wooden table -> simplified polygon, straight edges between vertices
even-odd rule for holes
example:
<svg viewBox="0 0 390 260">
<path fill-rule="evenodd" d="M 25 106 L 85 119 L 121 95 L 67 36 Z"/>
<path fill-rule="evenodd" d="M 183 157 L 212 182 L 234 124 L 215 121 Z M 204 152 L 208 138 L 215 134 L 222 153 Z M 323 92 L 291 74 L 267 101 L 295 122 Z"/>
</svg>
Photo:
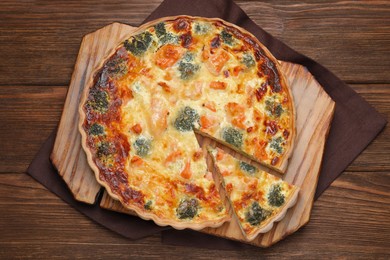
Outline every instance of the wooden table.
<svg viewBox="0 0 390 260">
<path fill-rule="evenodd" d="M 161 243 L 159 234 L 137 241 L 130 241 L 98 225 L 79 213 L 25 174 L 25 170 L 43 142 L 58 123 L 80 43 L 83 35 L 114 21 L 137 25 L 141 22 L 160 4 L 161 0 L 91 1 L 19 1 L 2 0 L 0 4 L 0 230 L 0 258 L 4 259 L 25 257 L 42 258 L 104 257 L 108 258 L 144 256 L 165 257 L 190 256 L 202 258 L 220 257 L 247 258 L 264 256 L 275 257 L 335 257 L 390 258 L 390 128 L 386 128 L 379 136 L 346 170 L 314 204 L 311 220 L 308 225 L 278 244 L 268 249 L 255 248 L 243 251 L 195 250 L 191 247 L 169 246 Z M 256 23 L 295 49 L 322 63 L 358 92 L 383 115 L 388 119 L 390 114 L 390 3 L 386 1 L 312 1 L 303 2 L 276 0 L 266 2 L 236 1 Z"/>
</svg>

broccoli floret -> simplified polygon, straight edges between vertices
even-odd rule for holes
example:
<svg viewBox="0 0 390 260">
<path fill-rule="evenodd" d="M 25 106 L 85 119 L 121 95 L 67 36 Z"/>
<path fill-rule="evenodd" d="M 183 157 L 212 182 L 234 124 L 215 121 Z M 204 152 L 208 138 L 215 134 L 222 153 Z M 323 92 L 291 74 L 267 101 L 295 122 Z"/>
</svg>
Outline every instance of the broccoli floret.
<svg viewBox="0 0 390 260">
<path fill-rule="evenodd" d="M 231 127 L 227 127 L 229 128 L 225 128 L 223 132 L 222 137 L 226 142 L 238 148 L 239 148 L 242 146 L 243 140 L 243 134 L 238 129 Z"/>
<path fill-rule="evenodd" d="M 194 218 L 197 214 L 198 210 L 198 203 L 197 199 L 193 198 L 191 199 L 185 199 L 181 200 L 179 205 L 176 210 L 177 215 L 179 219 L 190 219 Z"/>
<path fill-rule="evenodd" d="M 270 148 L 272 149 L 279 154 L 281 154 L 283 151 L 283 147 L 281 146 L 283 141 L 283 138 L 279 136 L 280 137 L 274 138 L 273 137 L 270 143 Z"/>
<path fill-rule="evenodd" d="M 172 33 L 168 33 L 166 34 L 160 38 L 159 39 L 161 44 L 164 45 L 170 43 L 177 43 L 178 41 L 178 37 L 172 34 Z"/>
<path fill-rule="evenodd" d="M 156 35 L 159 39 L 161 37 L 167 33 L 165 28 L 165 24 L 166 23 L 162 22 L 160 23 L 159 23 L 154 26 L 156 34 Z"/>
<path fill-rule="evenodd" d="M 196 110 L 188 106 L 185 107 L 185 108 L 181 110 L 179 114 L 174 123 L 175 128 L 180 131 L 184 132 L 187 131 L 191 131 L 194 127 L 194 123 L 198 121 L 199 120 L 199 116 Z"/>
<path fill-rule="evenodd" d="M 224 43 L 229 45 L 233 45 L 234 41 L 233 35 L 229 33 L 225 30 L 224 29 L 221 33 L 221 37 Z"/>
<path fill-rule="evenodd" d="M 268 199 L 268 203 L 272 206 L 279 207 L 284 204 L 285 200 L 285 196 L 282 194 L 280 185 L 273 185 L 270 190 L 267 197 Z"/>
<path fill-rule="evenodd" d="M 177 43 L 179 38 L 171 33 L 167 33 L 166 29 L 165 28 L 165 23 L 161 22 L 154 26 L 156 35 L 158 38 L 162 46 L 163 45 L 169 43 Z"/>
<path fill-rule="evenodd" d="M 93 88 L 90 93 L 90 95 L 88 103 L 89 106 L 96 111 L 103 113 L 104 113 L 108 110 L 109 104 L 109 97 L 107 92 L 102 90 L 100 90 L 97 88 Z"/>
<path fill-rule="evenodd" d="M 210 27 L 208 24 L 206 24 L 196 23 L 194 29 L 195 33 L 199 35 L 201 35 L 205 34 L 209 31 Z"/>
<path fill-rule="evenodd" d="M 133 144 L 134 149 L 135 147 L 136 153 L 136 154 L 143 157 L 147 155 L 151 147 L 151 141 L 148 139 L 144 137 L 139 137 Z"/>
<path fill-rule="evenodd" d="M 127 60 L 123 58 L 117 56 L 113 56 L 105 65 L 105 69 L 108 74 L 111 78 L 119 79 L 120 78 L 127 73 L 128 70 L 127 65 Z"/>
<path fill-rule="evenodd" d="M 97 123 L 92 124 L 89 130 L 89 134 L 96 136 L 99 135 L 103 135 L 104 133 L 104 127 L 101 125 Z"/>
<path fill-rule="evenodd" d="M 152 208 L 152 202 L 153 201 L 149 200 L 144 204 L 144 209 L 149 210 L 153 209 Z"/>
<path fill-rule="evenodd" d="M 186 52 L 183 57 L 182 60 L 182 61 L 186 62 L 190 62 L 193 61 L 194 55 L 190 52 Z"/>
<path fill-rule="evenodd" d="M 271 213 L 271 211 L 263 209 L 259 204 L 258 202 L 253 202 L 251 206 L 249 207 L 247 212 L 245 214 L 245 218 L 247 222 L 253 226 L 257 226 L 258 225 L 268 217 Z"/>
<path fill-rule="evenodd" d="M 274 108 L 274 114 L 276 117 L 280 117 L 281 115 L 284 111 L 281 104 L 277 104 Z"/>
<path fill-rule="evenodd" d="M 97 151 L 96 153 L 98 158 L 102 158 L 111 154 L 112 153 L 112 149 L 110 143 L 108 142 L 100 142 L 97 147 Z"/>
<path fill-rule="evenodd" d="M 144 54 L 149 47 L 152 41 L 152 36 L 150 32 L 144 32 L 142 33 L 132 37 L 124 42 L 124 47 L 133 54 L 137 56 Z"/>
<path fill-rule="evenodd" d="M 265 108 L 267 112 L 270 116 L 276 117 L 280 117 L 281 115 L 284 111 L 281 104 L 274 101 L 275 100 L 269 100 L 269 99 L 265 101 L 266 108 L 265 106 Z"/>
<path fill-rule="evenodd" d="M 108 74 L 107 70 L 103 68 L 97 74 L 95 78 L 96 80 L 94 86 L 95 90 L 96 89 L 100 87 L 102 88 L 106 88 L 108 83 Z"/>
<path fill-rule="evenodd" d="M 185 80 L 190 78 L 199 70 L 200 66 L 189 62 L 187 62 L 184 60 L 183 60 L 179 63 L 178 70 L 179 70 L 181 79 Z"/>
<path fill-rule="evenodd" d="M 255 61 L 253 57 L 250 53 L 245 53 L 243 56 L 242 60 L 242 64 L 243 62 L 247 68 L 253 67 L 255 65 Z"/>
<path fill-rule="evenodd" d="M 106 141 L 105 141 L 98 143 L 96 149 L 96 157 L 100 162 L 102 164 L 106 167 L 113 167 L 114 162 L 115 160 L 115 156 L 116 150 L 114 144 Z"/>
<path fill-rule="evenodd" d="M 259 170 L 256 167 L 249 164 L 245 162 L 241 161 L 240 161 L 239 165 L 242 170 L 250 174 L 254 174 Z"/>
<path fill-rule="evenodd" d="M 180 75 L 183 80 L 191 78 L 195 73 L 199 70 L 200 66 L 196 64 L 193 64 L 194 57 L 193 53 L 189 52 L 187 52 L 183 57 L 179 63 L 178 69 L 180 73 Z"/>
</svg>

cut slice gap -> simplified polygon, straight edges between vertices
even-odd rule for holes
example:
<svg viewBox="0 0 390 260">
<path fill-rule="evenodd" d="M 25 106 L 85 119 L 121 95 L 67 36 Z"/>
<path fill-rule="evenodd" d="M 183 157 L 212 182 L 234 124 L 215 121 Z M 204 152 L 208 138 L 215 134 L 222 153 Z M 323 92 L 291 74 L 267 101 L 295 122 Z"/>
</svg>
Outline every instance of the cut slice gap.
<svg viewBox="0 0 390 260">
<path fill-rule="evenodd" d="M 225 207 L 227 212 L 229 212 L 229 216 L 232 216 L 232 211 L 231 206 L 226 195 L 225 191 L 223 187 L 222 179 L 219 174 L 217 174 L 214 162 L 211 154 L 209 153 L 208 148 L 216 145 L 215 140 L 214 140 L 210 138 L 206 138 L 200 135 L 196 134 L 197 139 L 201 148 L 202 149 L 204 158 L 206 159 L 207 169 L 211 174 L 220 196 L 220 198 Z M 231 219 L 228 220 L 231 221 Z"/>
<path fill-rule="evenodd" d="M 242 158 L 241 160 L 246 162 L 252 164 L 261 170 L 267 172 L 280 178 L 283 178 L 285 175 L 275 168 L 272 168 L 267 164 L 261 162 L 252 156 L 237 148 L 225 142 L 221 139 L 214 138 L 214 137 L 197 129 L 194 129 L 195 134 L 198 142 L 201 147 L 203 146 L 203 139 L 210 139 L 216 142 L 216 145 L 209 145 L 210 147 L 215 148 L 217 147 L 222 150 L 232 155 L 234 155 L 234 157 L 238 157 Z M 239 155 L 241 156 L 236 156 Z"/>
<path fill-rule="evenodd" d="M 298 197 L 299 188 L 288 183 L 264 171 L 259 170 L 251 165 L 237 159 L 231 155 L 218 148 L 213 148 L 209 147 L 208 149 L 214 163 L 215 171 L 219 176 L 226 195 L 233 211 L 233 214 L 246 240 L 251 241 L 256 238 L 258 234 L 268 232 L 273 227 L 274 223 L 283 219 L 286 214 L 288 209 L 295 205 Z"/>
</svg>

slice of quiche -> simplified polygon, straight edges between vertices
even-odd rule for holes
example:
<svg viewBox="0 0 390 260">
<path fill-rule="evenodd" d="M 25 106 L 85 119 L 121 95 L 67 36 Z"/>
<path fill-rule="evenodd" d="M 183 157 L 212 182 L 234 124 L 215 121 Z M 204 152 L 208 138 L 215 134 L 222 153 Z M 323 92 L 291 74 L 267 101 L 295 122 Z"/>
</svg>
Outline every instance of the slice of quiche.
<svg viewBox="0 0 390 260">
<path fill-rule="evenodd" d="M 217 171 L 220 176 L 226 194 L 232 207 L 242 232 L 246 239 L 249 241 L 253 240 L 259 233 L 267 233 L 272 227 L 274 222 L 280 221 L 285 215 L 287 210 L 295 204 L 298 196 L 299 188 L 284 181 L 282 179 L 261 170 L 243 161 L 237 159 L 220 149 L 208 148 L 211 154 Z"/>
</svg>

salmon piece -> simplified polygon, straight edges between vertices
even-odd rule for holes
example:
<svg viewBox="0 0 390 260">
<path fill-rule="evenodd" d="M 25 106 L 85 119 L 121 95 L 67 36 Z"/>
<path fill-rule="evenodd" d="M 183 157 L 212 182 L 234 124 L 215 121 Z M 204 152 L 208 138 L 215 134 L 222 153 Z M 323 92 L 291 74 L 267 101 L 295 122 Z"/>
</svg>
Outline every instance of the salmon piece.
<svg viewBox="0 0 390 260">
<path fill-rule="evenodd" d="M 196 100 L 200 98 L 201 96 L 202 95 L 204 82 L 200 81 L 196 81 L 190 86 L 192 87 L 183 88 L 183 92 L 184 91 L 182 94 L 184 97 L 189 98 L 192 100 Z"/>
<path fill-rule="evenodd" d="M 176 151 L 171 152 L 167 157 L 165 161 L 165 164 L 175 161 L 182 156 L 182 151 L 178 150 L 174 150 Z"/>
<path fill-rule="evenodd" d="M 196 151 L 193 153 L 192 159 L 195 161 L 197 161 L 202 157 L 203 153 L 202 149 L 200 149 Z"/>
<path fill-rule="evenodd" d="M 232 183 L 228 183 L 225 188 L 226 192 L 229 194 L 232 192 L 233 188 L 233 184 Z M 225 174 L 224 176 L 226 176 Z"/>
<path fill-rule="evenodd" d="M 224 50 L 220 49 L 214 54 L 210 54 L 207 50 L 207 48 L 206 47 L 203 53 L 202 52 L 202 57 L 206 62 L 206 66 L 210 73 L 216 76 L 219 75 L 223 68 L 226 63 L 230 58 L 229 54 Z"/>
<path fill-rule="evenodd" d="M 256 121 L 260 121 L 263 117 L 263 115 L 259 110 L 255 109 L 252 111 L 254 112 L 253 115 L 253 119 Z"/>
<path fill-rule="evenodd" d="M 265 150 L 265 148 L 267 144 L 265 141 L 257 141 L 257 138 L 255 138 L 253 139 L 255 146 L 255 151 L 254 156 L 259 160 L 266 160 L 268 158 L 267 154 Z"/>
<path fill-rule="evenodd" d="M 164 79 L 168 81 L 170 81 L 172 78 L 172 76 L 169 71 L 165 73 L 167 74 L 164 75 Z"/>
<path fill-rule="evenodd" d="M 137 74 L 141 71 L 143 67 L 141 61 L 139 59 L 132 55 L 129 55 L 129 58 L 127 63 L 128 67 L 128 73 L 133 75 Z"/>
<path fill-rule="evenodd" d="M 207 101 L 204 103 L 204 107 L 205 107 L 214 112 L 216 112 L 216 107 L 215 102 L 211 101 Z"/>
<path fill-rule="evenodd" d="M 253 105 L 254 99 L 256 95 L 255 92 L 254 88 L 250 87 L 251 86 L 246 86 L 247 100 L 247 105 L 248 107 L 252 107 Z"/>
<path fill-rule="evenodd" d="M 184 178 L 186 179 L 190 179 L 192 175 L 190 165 L 191 167 L 191 164 L 189 160 L 186 163 L 186 164 L 183 170 L 180 175 Z"/>
<path fill-rule="evenodd" d="M 234 102 L 230 102 L 226 104 L 225 107 L 228 113 L 233 116 L 239 116 L 244 114 L 245 112 L 245 107 L 237 103 Z"/>
<path fill-rule="evenodd" d="M 232 74 L 237 77 L 240 72 L 244 70 L 244 67 L 240 66 L 235 66 L 233 69 L 233 73 Z"/>
<path fill-rule="evenodd" d="M 151 68 L 142 68 L 140 72 L 140 74 L 141 74 L 151 79 L 153 78 L 152 74 L 150 74 Z"/>
<path fill-rule="evenodd" d="M 156 65 L 162 69 L 165 69 L 174 65 L 183 55 L 185 50 L 181 47 L 169 44 L 167 44 L 160 48 L 156 53 L 155 57 L 155 61 Z"/>
<path fill-rule="evenodd" d="M 214 123 L 213 120 L 205 115 L 202 115 L 200 118 L 200 120 L 201 128 L 206 129 L 210 128 Z"/>
<path fill-rule="evenodd" d="M 171 92 L 171 88 L 170 87 L 167 83 L 163 82 L 158 82 L 157 84 L 162 87 L 164 91 L 169 93 Z"/>
<path fill-rule="evenodd" d="M 209 86 L 210 86 L 210 88 L 219 90 L 223 90 L 226 89 L 227 85 L 227 83 L 218 81 L 212 81 Z"/>
<path fill-rule="evenodd" d="M 201 130 L 202 130 L 210 134 L 211 134 L 216 130 L 215 128 L 218 124 L 218 118 L 212 115 L 202 115 L 200 118 L 200 122 Z"/>
<path fill-rule="evenodd" d="M 138 123 L 136 124 L 135 125 L 131 127 L 131 129 L 134 133 L 139 134 L 142 132 L 142 128 L 140 124 Z"/>
<path fill-rule="evenodd" d="M 151 103 L 151 118 L 150 122 L 152 127 L 151 129 L 152 129 L 154 136 L 158 136 L 162 134 L 162 132 L 166 130 L 167 126 L 168 109 L 167 108 L 165 103 L 161 98 L 153 97 L 152 96 Z"/>
<path fill-rule="evenodd" d="M 237 116 L 239 117 L 234 117 L 231 122 L 233 122 L 231 123 L 241 129 L 245 130 L 246 129 L 246 125 L 244 124 L 245 118 L 245 116 Z"/>
<path fill-rule="evenodd" d="M 245 118 L 246 120 L 245 113 L 245 107 L 237 103 L 233 102 L 230 102 L 224 106 L 227 112 L 231 117 L 231 123 L 241 129 L 246 129 L 246 125 L 244 124 Z"/>
<path fill-rule="evenodd" d="M 206 61 L 210 58 L 210 49 L 207 47 L 205 47 L 202 53 L 202 58 L 205 62 Z"/>
<path fill-rule="evenodd" d="M 130 100 L 134 98 L 132 90 L 129 88 L 128 87 L 128 81 L 126 80 L 123 80 L 116 82 L 117 87 L 118 85 L 118 94 L 124 102 L 126 100 Z"/>
<path fill-rule="evenodd" d="M 134 155 L 131 159 L 131 164 L 137 166 L 139 166 L 143 164 L 143 159 L 140 157 L 135 155 L 135 157 Z"/>
<path fill-rule="evenodd" d="M 229 54 L 225 51 L 224 50 L 220 50 L 216 55 L 211 56 L 210 61 L 213 65 L 215 70 L 218 74 L 220 73 L 222 69 L 225 64 L 230 58 Z"/>
<path fill-rule="evenodd" d="M 217 161 L 219 161 L 223 159 L 224 158 L 224 154 L 221 149 L 217 149 L 217 153 L 216 157 Z"/>
<path fill-rule="evenodd" d="M 244 92 L 244 88 L 242 84 L 237 84 L 237 88 L 236 93 L 241 94 L 245 93 Z"/>
</svg>

